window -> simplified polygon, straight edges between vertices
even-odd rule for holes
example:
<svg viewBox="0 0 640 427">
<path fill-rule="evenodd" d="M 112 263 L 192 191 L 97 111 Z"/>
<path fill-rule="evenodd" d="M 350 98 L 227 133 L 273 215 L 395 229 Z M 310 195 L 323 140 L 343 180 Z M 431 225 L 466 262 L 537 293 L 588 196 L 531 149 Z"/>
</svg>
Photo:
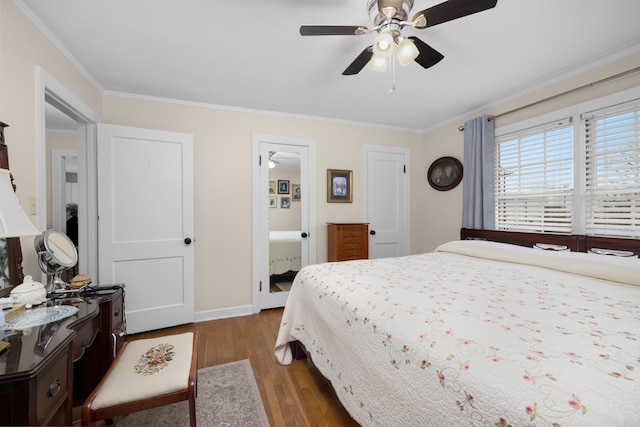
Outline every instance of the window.
<svg viewBox="0 0 640 427">
<path fill-rule="evenodd" d="M 556 122 L 497 138 L 496 154 L 497 158 L 496 179 L 496 223 L 499 229 L 508 230 L 571 233 L 571 220 L 573 187 L 573 129 L 570 117 Z"/>
<path fill-rule="evenodd" d="M 585 234 L 640 238 L 640 100 L 601 109 L 593 109 L 594 103 L 586 104 L 581 112 L 576 106 L 572 114 L 552 121 L 548 117 L 545 124 L 530 125 L 533 121 L 523 124 L 511 125 L 507 131 L 496 131 L 496 177 L 495 182 L 496 202 L 495 207 L 497 229 L 502 230 Z"/>
<path fill-rule="evenodd" d="M 585 228 L 586 233 L 616 236 L 640 237 L 640 101 L 602 111 L 589 113 L 584 116 L 586 151 L 586 174 L 585 199 L 586 203 Z"/>
</svg>

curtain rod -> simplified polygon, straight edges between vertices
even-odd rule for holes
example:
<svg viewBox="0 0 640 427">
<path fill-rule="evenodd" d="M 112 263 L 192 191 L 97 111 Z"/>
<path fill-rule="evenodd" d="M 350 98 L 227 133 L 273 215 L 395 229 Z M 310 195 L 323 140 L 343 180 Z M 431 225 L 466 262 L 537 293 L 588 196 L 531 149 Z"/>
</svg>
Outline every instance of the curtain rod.
<svg viewBox="0 0 640 427">
<path fill-rule="evenodd" d="M 495 120 L 496 118 L 504 116 L 546 102 L 584 89 L 593 87 L 594 86 L 600 84 L 640 71 L 640 66 L 617 74 L 574 88 L 569 90 L 525 105 L 493 116 L 493 117 L 488 120 Z M 464 125 L 460 125 L 458 129 L 460 131 L 464 131 Z"/>
</svg>

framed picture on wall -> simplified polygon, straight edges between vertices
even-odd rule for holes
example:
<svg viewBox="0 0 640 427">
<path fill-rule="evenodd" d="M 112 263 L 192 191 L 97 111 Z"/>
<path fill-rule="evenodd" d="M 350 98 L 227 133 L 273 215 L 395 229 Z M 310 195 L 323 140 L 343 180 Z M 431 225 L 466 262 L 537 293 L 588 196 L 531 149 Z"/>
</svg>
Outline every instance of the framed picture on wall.
<svg viewBox="0 0 640 427">
<path fill-rule="evenodd" d="M 292 184 L 291 187 L 292 201 L 300 201 L 301 199 L 301 188 L 299 184 Z"/>
<path fill-rule="evenodd" d="M 288 180 L 278 180 L 278 194 L 289 194 L 290 191 L 289 188 L 290 181 Z"/>
<path fill-rule="evenodd" d="M 287 196 L 285 197 L 281 197 L 280 200 L 280 208 L 284 209 L 288 209 L 290 208 L 291 198 Z"/>
<path fill-rule="evenodd" d="M 277 197 L 275 196 L 270 196 L 269 199 L 269 207 L 272 208 L 277 208 Z"/>
<path fill-rule="evenodd" d="M 327 169 L 327 202 L 336 203 L 352 203 L 352 170 L 345 170 Z"/>
<path fill-rule="evenodd" d="M 431 186 L 438 191 L 445 191 L 453 189 L 461 182 L 463 174 L 463 167 L 459 160 L 453 157 L 441 157 L 433 162 L 429 168 L 428 173 L 428 181 Z"/>
<path fill-rule="evenodd" d="M 276 181 L 269 181 L 269 194 L 276 194 Z"/>
</svg>

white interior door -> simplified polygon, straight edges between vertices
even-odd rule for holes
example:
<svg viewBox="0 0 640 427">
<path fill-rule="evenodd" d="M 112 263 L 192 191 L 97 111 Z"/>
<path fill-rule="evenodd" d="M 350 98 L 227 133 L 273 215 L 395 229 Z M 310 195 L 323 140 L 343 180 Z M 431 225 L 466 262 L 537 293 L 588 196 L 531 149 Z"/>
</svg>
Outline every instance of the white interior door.
<svg viewBox="0 0 640 427">
<path fill-rule="evenodd" d="M 364 181 L 365 189 L 364 218 L 369 224 L 369 255 L 370 259 L 402 256 L 410 254 L 410 202 L 409 175 L 408 162 L 410 153 L 408 148 L 365 145 L 363 149 L 363 169 L 365 173 Z"/>
<path fill-rule="evenodd" d="M 254 312 L 264 309 L 284 306 L 289 294 L 286 287 L 276 289 L 271 285 L 273 272 L 270 267 L 273 263 L 271 256 L 276 249 L 270 245 L 270 231 L 292 231 L 300 234 L 300 268 L 315 262 L 316 231 L 315 226 L 315 148 L 314 141 L 306 139 L 255 134 L 253 138 L 253 203 L 254 245 L 253 254 L 255 287 L 254 288 Z M 299 158 L 299 183 L 302 195 L 298 198 L 294 191 L 294 182 L 288 182 L 287 193 L 281 193 L 277 187 L 271 194 L 269 188 L 270 176 L 269 159 L 271 153 L 281 153 L 285 157 L 289 156 Z M 273 217 L 284 212 L 299 212 L 299 216 L 291 219 L 290 224 L 279 222 L 277 226 L 272 226 L 275 222 Z M 288 242 L 278 242 L 284 246 Z M 286 246 L 281 250 L 288 251 Z"/>
<path fill-rule="evenodd" d="M 193 148 L 192 135 L 187 134 L 109 125 L 98 125 L 98 138 L 99 284 L 125 283 L 127 331 L 133 333 L 188 323 L 194 321 L 194 289 Z"/>
</svg>

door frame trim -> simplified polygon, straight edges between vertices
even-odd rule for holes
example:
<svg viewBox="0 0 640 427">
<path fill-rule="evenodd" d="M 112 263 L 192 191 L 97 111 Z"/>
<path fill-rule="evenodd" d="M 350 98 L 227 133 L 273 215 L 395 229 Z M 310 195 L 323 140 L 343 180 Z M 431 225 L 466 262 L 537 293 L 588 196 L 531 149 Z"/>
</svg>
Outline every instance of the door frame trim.
<svg viewBox="0 0 640 427">
<path fill-rule="evenodd" d="M 309 159 L 308 166 L 309 188 L 304 190 L 309 202 L 309 212 L 308 216 L 309 232 L 312 239 L 309 247 L 308 262 L 313 265 L 316 261 L 316 251 L 318 227 L 316 220 L 316 161 L 315 140 L 308 138 L 252 133 L 252 224 L 253 253 L 252 262 L 252 313 L 260 313 L 260 267 L 257 262 L 263 250 L 264 242 L 261 235 L 261 217 L 260 188 L 268 187 L 261 187 L 260 176 L 260 147 L 262 143 L 278 144 L 296 146 L 302 146 L 308 148 Z"/>
<path fill-rule="evenodd" d="M 362 196 L 363 200 L 362 209 L 362 217 L 364 222 L 368 222 L 368 152 L 378 152 L 398 154 L 402 154 L 404 158 L 405 172 L 404 171 L 405 191 L 405 219 L 406 226 L 404 232 L 404 250 L 406 255 L 411 254 L 411 168 L 410 163 L 411 155 L 410 147 L 387 146 L 371 144 L 362 144 Z"/>
</svg>

